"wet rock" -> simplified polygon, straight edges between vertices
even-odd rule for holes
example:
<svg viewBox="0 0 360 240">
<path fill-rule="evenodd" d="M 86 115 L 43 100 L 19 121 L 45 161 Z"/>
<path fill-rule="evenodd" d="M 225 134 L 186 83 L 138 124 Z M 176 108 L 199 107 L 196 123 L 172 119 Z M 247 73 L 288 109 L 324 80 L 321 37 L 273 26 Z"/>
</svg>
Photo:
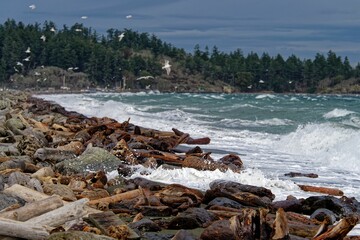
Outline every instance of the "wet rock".
<svg viewBox="0 0 360 240">
<path fill-rule="evenodd" d="M 303 177 L 314 178 L 318 178 L 318 175 L 313 173 L 306 174 L 304 173 L 295 172 L 292 172 L 284 174 L 285 176 L 292 177 Z"/>
<path fill-rule="evenodd" d="M 137 178 L 131 179 L 127 183 L 132 182 L 138 186 L 142 187 L 143 188 L 150 189 L 148 190 L 155 191 L 160 190 L 167 186 L 169 184 L 166 184 L 149 180 L 144 178 L 139 177 L 135 177 Z"/>
<path fill-rule="evenodd" d="M 232 208 L 239 209 L 244 208 L 242 207 L 244 206 L 237 202 L 232 200 L 225 197 L 218 197 L 209 202 L 207 208 L 210 208 L 212 206 L 220 206 Z"/>
<path fill-rule="evenodd" d="M 235 240 L 237 239 L 234 234 L 230 226 L 230 224 L 228 220 L 219 220 L 214 222 L 208 227 L 204 230 L 200 237 L 201 240 L 215 240 L 213 239 L 220 240 Z"/>
<path fill-rule="evenodd" d="M 218 220 L 216 216 L 213 214 L 202 208 L 190 208 L 182 212 L 180 212 L 175 218 L 170 221 L 169 226 L 170 229 L 192 229 L 200 227 L 206 227 L 212 223 L 213 221 Z"/>
<path fill-rule="evenodd" d="M 310 215 L 310 219 L 315 219 L 321 222 L 323 222 L 325 219 L 326 218 L 329 220 L 331 225 L 334 224 L 337 218 L 337 216 L 331 210 L 323 208 L 319 208 L 321 209 L 317 209 L 315 212 Z"/>
<path fill-rule="evenodd" d="M 269 207 L 271 204 L 271 200 L 275 198 L 271 191 L 265 188 L 248 185 L 241 184 L 236 182 L 220 180 L 217 180 L 210 183 L 210 189 L 206 191 L 204 199 L 204 203 L 207 203 L 217 197 L 226 197 L 230 199 L 238 202 L 246 206 L 254 206 Z"/>
<path fill-rule="evenodd" d="M 239 172 L 243 167 L 243 163 L 239 156 L 234 154 L 229 154 L 219 159 L 219 163 L 220 162 L 228 166 L 229 168 L 235 172 Z"/>
<path fill-rule="evenodd" d="M 93 147 L 90 144 L 85 151 L 79 156 L 73 159 L 66 160 L 55 165 L 55 169 L 64 174 L 65 175 L 76 174 L 78 173 L 85 174 L 89 172 L 95 172 L 101 170 L 108 172 L 116 170 L 120 162 L 120 160 L 116 157 L 107 151 L 101 148 Z"/>
<path fill-rule="evenodd" d="M 76 231 L 70 231 L 66 232 L 59 232 L 51 234 L 47 239 L 48 240 L 113 240 L 115 239 L 107 236 L 101 235 L 100 235 L 88 232 Z"/>
<path fill-rule="evenodd" d="M 10 107 L 11 105 L 9 101 L 7 100 L 0 100 L 0 110 L 3 110 Z"/>
<path fill-rule="evenodd" d="M 135 229 L 136 229 L 143 232 L 152 231 L 161 231 L 161 227 L 154 222 L 147 218 L 144 218 L 136 222 L 130 223 L 128 225 L 130 228 Z"/>
<path fill-rule="evenodd" d="M 203 193 L 199 190 L 186 187 L 179 184 L 172 184 L 167 186 L 155 194 L 155 196 L 159 198 L 163 204 L 164 204 L 173 208 L 185 209 L 191 207 L 195 207 L 199 205 L 202 201 L 203 197 Z"/>
<path fill-rule="evenodd" d="M 4 188 L 5 183 L 3 175 L 0 175 L 0 191 L 3 191 L 4 189 Z"/>
<path fill-rule="evenodd" d="M 302 203 L 303 199 L 289 198 L 288 199 L 274 202 L 273 203 L 272 205 L 274 209 L 278 209 L 280 208 L 285 209 L 283 210 L 287 212 L 290 211 L 300 213 L 302 210 Z"/>
<path fill-rule="evenodd" d="M 142 206 L 138 208 L 144 216 L 160 217 L 164 217 L 171 216 L 173 213 L 173 209 L 167 206 Z"/>
<path fill-rule="evenodd" d="M 358 213 L 360 212 L 359 203 L 356 199 L 350 199 L 342 197 L 343 198 L 339 199 L 333 196 L 311 196 L 303 201 L 302 209 L 302 213 L 310 215 L 315 211 L 320 208 L 325 208 L 332 211 L 333 212 L 340 217 L 347 216 L 348 216 L 354 213 Z"/>
</svg>

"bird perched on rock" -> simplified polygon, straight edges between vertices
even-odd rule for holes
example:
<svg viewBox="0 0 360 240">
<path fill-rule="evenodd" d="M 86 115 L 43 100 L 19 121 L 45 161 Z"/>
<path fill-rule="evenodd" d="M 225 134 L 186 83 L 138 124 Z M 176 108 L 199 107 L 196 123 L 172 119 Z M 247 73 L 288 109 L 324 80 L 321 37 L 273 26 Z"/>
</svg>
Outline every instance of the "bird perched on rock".
<svg viewBox="0 0 360 240">
<path fill-rule="evenodd" d="M 171 65 L 169 64 L 169 60 L 165 60 L 164 67 L 163 65 L 162 69 L 165 69 L 167 73 L 167 75 L 169 75 L 171 70 Z"/>
</svg>

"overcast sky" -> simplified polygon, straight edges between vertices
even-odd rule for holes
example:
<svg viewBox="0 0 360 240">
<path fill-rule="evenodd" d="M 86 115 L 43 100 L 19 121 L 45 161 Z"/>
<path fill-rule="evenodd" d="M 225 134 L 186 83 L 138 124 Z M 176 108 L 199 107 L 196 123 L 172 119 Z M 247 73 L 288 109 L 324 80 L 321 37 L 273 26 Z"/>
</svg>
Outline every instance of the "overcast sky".
<svg viewBox="0 0 360 240">
<path fill-rule="evenodd" d="M 220 51 L 228 52 L 240 49 L 246 54 L 252 51 L 260 55 L 265 52 L 273 56 L 279 53 L 286 58 L 292 54 L 294 54 L 302 59 L 313 59 L 317 52 L 326 55 L 330 49 L 343 59 L 346 55 L 354 65 L 360 61 L 360 0 L 101 0 L 0 0 L 0 19 L 2 24 L 9 18 L 26 23 L 44 23 L 45 20 L 52 21 L 61 29 L 64 24 L 71 26 L 77 22 L 93 28 L 100 34 L 104 34 L 107 29 L 112 28 L 121 30 L 125 28 L 140 32 L 146 32 L 154 34 L 162 40 L 191 53 L 197 43 L 203 51 L 206 45 L 211 50 L 216 45 Z M 33 11 L 28 7 L 33 4 L 37 7 Z M 81 16 L 88 16 L 83 20 Z M 132 18 L 126 19 L 129 14 Z"/>
</svg>

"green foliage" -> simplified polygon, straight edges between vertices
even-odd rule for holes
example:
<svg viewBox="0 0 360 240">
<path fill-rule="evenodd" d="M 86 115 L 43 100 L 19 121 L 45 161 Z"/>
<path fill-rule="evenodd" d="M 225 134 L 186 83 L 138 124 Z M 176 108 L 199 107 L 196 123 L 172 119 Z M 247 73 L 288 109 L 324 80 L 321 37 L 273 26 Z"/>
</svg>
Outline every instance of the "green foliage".
<svg viewBox="0 0 360 240">
<path fill-rule="evenodd" d="M 172 77 L 172 81 L 196 80 L 200 78 L 204 81 L 211 83 L 222 81 L 224 86 L 231 86 L 239 91 L 314 92 L 319 88 L 320 80 L 327 79 L 333 85 L 337 85 L 343 80 L 360 77 L 360 70 L 359 63 L 354 69 L 346 56 L 342 62 L 342 58 L 330 50 L 326 56 L 318 53 L 313 60 L 307 59 L 301 60 L 293 54 L 285 60 L 280 54 L 273 57 L 266 53 L 260 55 L 252 52 L 244 56 L 241 48 L 229 53 L 221 52 L 215 45 L 210 51 L 207 45 L 203 51 L 199 45 L 195 45 L 193 53 L 188 53 L 147 33 L 140 33 L 127 29 L 109 29 L 104 36 L 100 36 L 93 30 L 77 23 L 70 27 L 66 26 L 59 28 L 52 22 L 46 21 L 43 25 L 37 24 L 25 25 L 21 22 L 9 19 L 4 24 L 0 24 L 0 81 L 1 85 L 11 83 L 14 79 L 26 81 L 29 86 L 35 84 L 36 80 L 33 76 L 35 70 L 42 66 L 53 66 L 80 74 L 69 76 L 79 82 L 78 87 L 86 86 L 90 81 L 98 86 L 114 88 L 118 86 L 122 79 L 127 79 L 127 86 L 145 86 L 154 85 L 152 78 L 142 82 L 136 82 L 139 77 L 151 76 L 159 80 L 158 86 L 173 86 L 165 81 Z M 172 76 L 167 76 L 161 67 L 165 59 L 171 59 L 172 65 Z M 56 80 L 51 86 L 56 87 L 61 86 L 61 81 Z M 58 76 L 54 73 L 59 79 L 67 74 L 62 73 Z M 124 33 L 124 37 L 120 40 L 119 35 Z M 29 47 L 32 52 L 25 52 Z M 46 84 L 38 81 L 37 85 Z"/>
</svg>

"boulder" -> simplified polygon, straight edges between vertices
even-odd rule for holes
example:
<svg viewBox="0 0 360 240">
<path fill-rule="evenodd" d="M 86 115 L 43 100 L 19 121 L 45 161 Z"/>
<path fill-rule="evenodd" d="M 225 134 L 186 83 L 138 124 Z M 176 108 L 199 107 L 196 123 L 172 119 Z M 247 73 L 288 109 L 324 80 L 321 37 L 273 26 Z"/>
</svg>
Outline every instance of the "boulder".
<svg viewBox="0 0 360 240">
<path fill-rule="evenodd" d="M 65 160 L 55 165 L 55 169 L 65 175 L 76 174 L 85 174 L 89 172 L 95 172 L 101 170 L 107 172 L 109 172 L 117 169 L 118 165 L 121 163 L 119 159 L 104 149 L 97 147 L 92 147 L 90 143 L 84 152 L 79 156 L 75 158 L 71 159 Z"/>
</svg>

